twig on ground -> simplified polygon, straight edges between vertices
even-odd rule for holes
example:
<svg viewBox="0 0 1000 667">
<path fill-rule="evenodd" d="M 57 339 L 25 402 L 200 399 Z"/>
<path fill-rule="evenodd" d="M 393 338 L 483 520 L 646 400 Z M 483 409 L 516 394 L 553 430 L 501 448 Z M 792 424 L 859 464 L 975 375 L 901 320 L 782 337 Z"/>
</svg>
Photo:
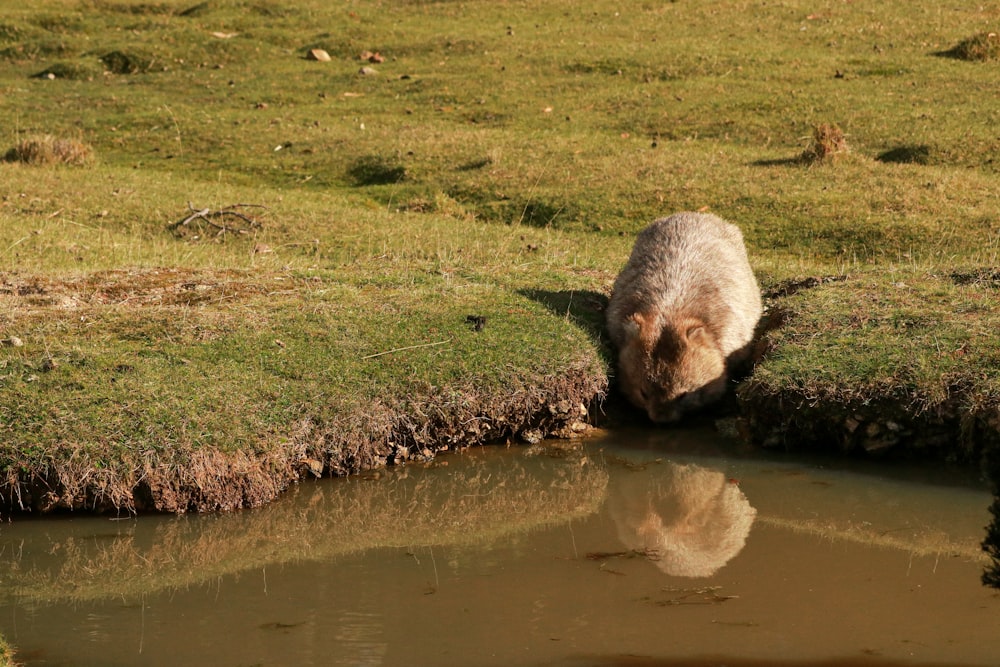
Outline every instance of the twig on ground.
<svg viewBox="0 0 1000 667">
<path fill-rule="evenodd" d="M 196 221 L 203 221 L 206 225 L 215 230 L 215 237 L 228 233 L 239 234 L 248 234 L 252 230 L 260 228 L 262 223 L 256 218 L 242 212 L 238 209 L 257 208 L 267 210 L 266 206 L 258 204 L 244 204 L 238 203 L 216 210 L 207 208 L 197 209 L 189 201 L 188 206 L 190 214 L 168 228 L 176 234 L 181 235 L 181 228 L 193 227 L 192 223 Z M 234 224 L 226 224 L 225 219 L 234 219 L 241 221 Z"/>
<path fill-rule="evenodd" d="M 625 551 L 607 552 L 588 552 L 585 557 L 590 560 L 602 561 L 613 558 L 644 558 L 651 561 L 656 561 L 660 559 L 660 552 L 656 549 L 644 548 L 642 549 L 633 549 Z"/>
<path fill-rule="evenodd" d="M 674 597 L 656 602 L 657 606 L 696 605 L 719 604 L 732 599 L 736 599 L 740 596 L 734 595 L 721 595 L 717 592 L 722 589 L 719 585 L 702 588 L 678 588 L 670 587 L 662 589 L 666 592 L 671 593 L 680 593 Z"/>
<path fill-rule="evenodd" d="M 420 348 L 440 345 L 445 344 L 451 341 L 451 339 L 447 339 L 445 340 L 429 343 L 420 344 L 396 348 L 368 355 L 361 357 L 361 360 L 369 359 L 397 352 Z"/>
</svg>

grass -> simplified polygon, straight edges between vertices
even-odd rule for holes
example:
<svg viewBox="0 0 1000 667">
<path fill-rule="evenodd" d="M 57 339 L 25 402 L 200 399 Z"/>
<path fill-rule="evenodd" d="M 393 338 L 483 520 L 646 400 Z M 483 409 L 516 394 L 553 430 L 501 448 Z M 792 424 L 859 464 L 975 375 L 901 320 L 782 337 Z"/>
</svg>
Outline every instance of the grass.
<svg viewBox="0 0 1000 667">
<path fill-rule="evenodd" d="M 976 459 L 985 447 L 997 444 L 996 415 L 1000 400 L 1000 358 L 995 337 L 1000 318 L 995 306 L 999 284 L 992 269 L 955 270 L 943 276 L 918 267 L 894 267 L 890 270 L 841 276 L 783 300 L 778 316 L 786 322 L 768 336 L 772 349 L 740 392 L 751 409 L 751 421 L 759 437 L 777 445 L 797 446 L 804 441 L 848 450 L 884 451 L 904 442 L 910 450 L 926 451 L 939 458 Z M 780 417 L 769 411 L 783 403 Z"/>
<path fill-rule="evenodd" d="M 995 30 L 994 32 L 982 32 L 963 40 L 945 54 L 958 59 L 972 61 L 988 61 L 1000 59 L 1000 38 Z"/>
<path fill-rule="evenodd" d="M 912 448 L 951 458 L 976 458 L 997 439 L 997 385 L 998 123 L 995 62 L 937 57 L 969 36 L 996 31 L 996 13 L 955 0 L 918 7 L 901 1 L 884 4 L 877 16 L 855 4 L 641 3 L 627 11 L 605 0 L 591 0 L 585 10 L 565 2 L 347 4 L 237 0 L 134 2 L 127 0 L 45 1 L 0 9 L 0 152 L 14 151 L 33 137 L 73 138 L 101 158 L 77 166 L 16 160 L 0 164 L 0 341 L 0 470 L 6 507 L 223 509 L 266 502 L 303 474 L 344 473 L 450 446 L 579 428 L 579 405 L 600 396 L 607 386 L 610 355 L 601 332 L 601 306 L 638 230 L 665 212 L 707 209 L 740 224 L 773 314 L 762 360 L 739 394 L 754 440 L 767 445 L 877 451 Z M 257 204 L 261 224 L 246 234 L 170 230 L 194 208 L 217 210 L 235 204 Z M 803 161 L 817 128 L 837 128 L 851 145 L 834 160 Z M 311 49 L 328 51 L 329 63 L 307 59 Z"/>
<path fill-rule="evenodd" d="M 813 140 L 803 153 L 802 160 L 807 163 L 821 162 L 834 160 L 840 155 L 850 150 L 843 132 L 838 126 L 824 123 L 815 127 L 813 131 Z"/>
<path fill-rule="evenodd" d="M 17 213 L 2 245 L 28 272 L 5 274 L 0 295 L 10 316 L 4 337 L 16 336 L 24 346 L 0 348 L 5 404 L 3 427 L 10 436 L 6 472 L 13 486 L 35 473 L 66 492 L 15 500 L 39 507 L 229 508 L 268 501 L 300 473 L 301 461 L 321 461 L 327 472 L 348 472 L 444 445 L 512 436 L 555 418 L 548 406 L 567 399 L 586 403 L 604 383 L 601 359 L 585 329 L 566 325 L 567 314 L 549 309 L 561 293 L 573 294 L 572 272 L 551 283 L 552 291 L 529 291 L 528 269 L 576 261 L 571 246 L 543 230 L 474 226 L 459 238 L 447 220 L 347 205 L 339 198 L 319 195 L 293 204 L 280 191 L 237 189 L 110 171 L 102 165 L 82 174 L 21 168 L 9 170 Z M 188 213 L 186 198 L 213 203 L 219 199 L 266 203 L 263 226 L 253 237 L 231 236 L 222 241 L 170 233 L 169 228 Z M 250 456 L 243 464 L 258 472 L 249 488 L 231 483 L 224 465 L 212 479 L 175 479 L 200 449 Z M 51 210 L 47 191 L 69 179 L 77 186 L 88 177 L 72 207 Z M 467 324 L 469 314 L 488 318 L 481 332 Z M 148 205 L 171 201 L 178 207 L 167 214 Z M 479 419 L 489 426 L 459 428 L 456 423 Z M 406 439 L 405 451 L 389 442 L 394 432 Z M 90 266 L 84 271 L 66 271 L 66 260 Z"/>
<path fill-rule="evenodd" d="M 29 137 L 20 141 L 5 154 L 4 159 L 9 162 L 19 162 L 35 165 L 61 164 L 76 165 L 85 165 L 93 159 L 93 150 L 88 146 L 78 140 L 58 138 L 47 135 Z"/>
<path fill-rule="evenodd" d="M 0 667 L 14 667 L 18 664 L 14 660 L 14 653 L 13 649 L 1 635 L 0 637 Z"/>
</svg>

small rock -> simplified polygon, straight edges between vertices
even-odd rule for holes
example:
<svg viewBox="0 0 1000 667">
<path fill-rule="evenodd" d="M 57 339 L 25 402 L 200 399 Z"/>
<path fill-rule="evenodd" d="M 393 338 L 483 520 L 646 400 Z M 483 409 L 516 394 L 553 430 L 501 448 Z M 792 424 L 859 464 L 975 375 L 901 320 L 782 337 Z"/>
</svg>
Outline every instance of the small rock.
<svg viewBox="0 0 1000 667">
<path fill-rule="evenodd" d="M 535 445 L 543 439 L 543 435 L 540 429 L 526 429 L 520 433 L 520 438 L 530 445 Z"/>
<path fill-rule="evenodd" d="M 316 48 L 309 50 L 306 57 L 310 60 L 321 62 L 331 62 L 331 56 L 325 50 Z"/>
<path fill-rule="evenodd" d="M 863 448 L 868 453 L 874 453 L 884 451 L 896 444 L 897 440 L 893 438 L 868 438 L 863 443 Z"/>
<path fill-rule="evenodd" d="M 549 404 L 548 408 L 550 413 L 554 416 L 557 415 L 566 415 L 570 413 L 571 409 L 571 403 L 566 400 L 562 400 L 553 404 Z"/>
<path fill-rule="evenodd" d="M 6 346 L 17 347 L 21 347 L 24 345 L 23 340 L 15 336 L 12 336 L 5 339 L 0 340 L 0 344 Z"/>
<path fill-rule="evenodd" d="M 737 420 L 734 418 L 721 418 L 716 420 L 714 425 L 718 433 L 724 437 L 732 439 L 735 439 L 739 437 L 739 430 L 737 424 Z"/>
<path fill-rule="evenodd" d="M 364 66 L 359 69 L 358 73 L 363 76 L 369 76 L 378 74 L 378 70 L 368 66 Z"/>
<path fill-rule="evenodd" d="M 324 467 L 321 461 L 311 458 L 303 458 L 300 462 L 307 470 L 317 478 L 322 477 L 323 469 Z"/>
<path fill-rule="evenodd" d="M 359 57 L 360 60 L 369 62 L 375 64 L 379 64 L 385 62 L 385 57 L 378 52 L 374 52 L 365 50 L 367 51 L 362 51 Z"/>
</svg>

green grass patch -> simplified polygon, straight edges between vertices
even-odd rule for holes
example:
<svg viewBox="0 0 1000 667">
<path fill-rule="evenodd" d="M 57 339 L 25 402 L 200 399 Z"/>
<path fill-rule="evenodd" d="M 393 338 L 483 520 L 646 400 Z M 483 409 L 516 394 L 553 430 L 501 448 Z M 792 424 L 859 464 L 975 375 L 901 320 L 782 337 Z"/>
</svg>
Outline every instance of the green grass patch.
<svg viewBox="0 0 1000 667">
<path fill-rule="evenodd" d="M 86 172 L 90 195 L 77 200 L 78 208 L 50 211 L 44 193 L 56 184 L 83 182 L 68 171 L 43 171 L 41 179 L 13 164 L 6 170 L 24 191 L 9 199 L 12 209 L 2 245 L 26 270 L 1 274 L 0 297 L 5 304 L 0 365 L 0 426 L 5 438 L 0 469 L 13 489 L 38 477 L 65 491 L 7 499 L 39 507 L 154 507 L 165 509 L 228 507 L 265 502 L 310 464 L 330 473 L 351 472 L 449 446 L 517 435 L 525 429 L 582 420 L 578 406 L 603 390 L 607 369 L 594 326 L 574 325 L 573 312 L 596 309 L 581 296 L 576 307 L 553 312 L 552 300 L 585 284 L 571 271 L 550 282 L 550 293 L 528 291 L 533 273 L 574 258 L 572 245 L 541 231 L 471 224 L 458 236 L 452 220 L 423 215 L 358 209 L 319 196 L 286 206 L 276 191 L 224 191 L 235 202 L 255 194 L 267 209 L 251 235 L 177 235 L 171 228 L 188 213 L 186 183 L 97 169 Z M 177 471 L 198 471 L 198 462 L 217 455 L 240 458 L 278 482 L 236 489 L 237 497 L 221 501 L 189 495 L 192 488 L 211 488 L 211 479 L 192 477 L 182 489 L 163 488 Z M 150 201 L 176 201 L 172 212 L 145 209 Z M 225 469 L 196 474 L 226 476 Z M 66 271 L 75 264 L 90 267 L 84 271 Z"/>
<path fill-rule="evenodd" d="M 910 449 L 929 449 L 937 456 L 973 459 L 987 446 L 998 444 L 996 429 L 1000 405 L 1000 316 L 995 269 L 969 269 L 940 275 L 912 267 L 885 272 L 865 272 L 827 281 L 779 300 L 771 316 L 781 324 L 767 336 L 770 349 L 748 383 L 740 389 L 743 400 L 752 405 L 759 436 L 777 445 L 834 447 L 846 450 L 885 450 L 905 441 Z M 780 416 L 760 408 L 777 403 L 786 404 Z"/>
</svg>

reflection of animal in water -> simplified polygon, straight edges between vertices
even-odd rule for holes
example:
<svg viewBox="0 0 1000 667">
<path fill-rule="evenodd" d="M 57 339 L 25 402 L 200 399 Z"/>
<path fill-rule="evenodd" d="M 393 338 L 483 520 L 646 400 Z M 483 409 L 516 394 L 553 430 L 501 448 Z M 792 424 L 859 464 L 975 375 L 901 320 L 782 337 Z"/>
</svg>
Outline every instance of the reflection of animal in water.
<svg viewBox="0 0 1000 667">
<path fill-rule="evenodd" d="M 745 362 L 762 309 L 760 293 L 738 228 L 711 214 L 681 213 L 656 221 L 639 235 L 627 264 L 616 280 L 606 313 L 609 334 L 618 351 L 618 383 L 623 393 L 655 422 L 675 422 L 686 412 L 695 410 L 722 397 L 731 370 Z"/>
<path fill-rule="evenodd" d="M 756 512 L 736 483 L 728 479 L 720 472 L 693 465 L 668 464 L 667 470 L 657 465 L 648 471 L 619 474 L 613 484 L 609 500 L 611 513 L 623 543 L 630 549 L 649 551 L 660 569 L 671 576 L 710 577 L 743 549 Z"/>
</svg>

